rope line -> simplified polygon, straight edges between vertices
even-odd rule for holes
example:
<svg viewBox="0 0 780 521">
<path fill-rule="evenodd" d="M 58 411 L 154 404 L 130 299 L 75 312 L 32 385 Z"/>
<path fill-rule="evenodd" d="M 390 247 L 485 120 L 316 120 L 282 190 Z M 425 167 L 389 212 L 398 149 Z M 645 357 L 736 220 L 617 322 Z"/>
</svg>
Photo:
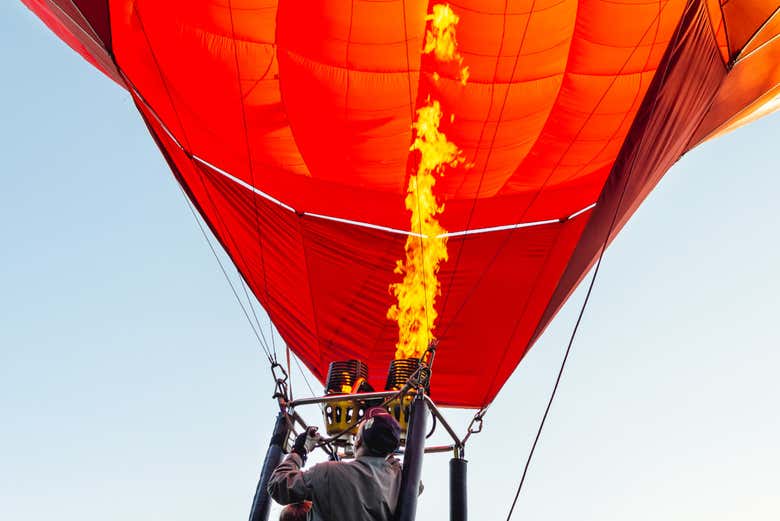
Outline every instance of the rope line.
<svg viewBox="0 0 780 521">
<path fill-rule="evenodd" d="M 580 309 L 577 320 L 571 335 L 549 399 L 525 464 L 521 478 L 508 514 L 506 519 L 509 521 L 515 508 L 518 498 L 527 475 L 530 464 L 554 399 L 577 332 L 586 308 L 602 261 L 604 251 L 603 249 L 590 282 L 585 299 Z"/>
<path fill-rule="evenodd" d="M 159 76 L 171 106 L 172 111 L 180 127 L 187 151 L 191 149 L 186 132 L 169 87 L 152 45 L 141 16 L 140 10 L 136 8 L 134 12 Z M 226 278 L 244 313 L 269 360 L 272 364 L 276 362 L 276 358 L 271 356 L 267 341 L 258 320 L 258 329 L 254 327 L 244 306 L 213 246 L 206 235 L 207 243 L 215 256 Z M 236 242 L 229 230 L 225 225 L 221 215 L 205 183 L 203 172 L 195 163 L 191 154 L 187 153 L 194 169 L 198 174 L 205 193 L 214 211 L 216 217 L 225 229 L 226 235 L 231 241 L 236 246 Z M 251 307 L 252 306 L 246 285 L 247 284 L 237 267 L 236 267 L 241 285 Z M 191 212 L 195 211 L 182 187 L 180 186 Z M 244 264 L 246 264 L 240 249 L 236 247 L 236 253 Z M 205 236 L 205 231 L 197 217 L 196 222 Z M 134 85 L 134 91 L 141 93 Z M 254 308 L 251 309 L 254 315 Z"/>
<path fill-rule="evenodd" d="M 231 0 L 228 0 L 228 7 L 233 47 L 234 62 L 236 70 L 236 81 L 239 94 L 239 103 L 241 110 L 242 121 L 244 132 L 244 144 L 245 144 L 251 184 L 255 186 L 255 179 L 247 118 L 244 95 L 241 79 L 240 63 L 238 57 L 238 48 L 233 15 L 233 9 Z M 255 230 L 260 251 L 260 261 L 263 278 L 263 285 L 265 289 L 266 299 L 270 304 L 270 296 L 269 292 L 264 255 L 264 244 L 261 229 L 256 197 L 251 196 L 255 223 Z M 260 329 L 262 330 L 251 299 L 249 299 L 249 304 L 253 315 Z M 274 361 L 278 360 L 275 344 L 273 340 L 273 331 L 271 331 L 273 357 Z M 273 62 L 272 58 L 268 68 L 269 70 Z"/>
<path fill-rule="evenodd" d="M 525 463 L 522 475 L 505 521 L 510 521 L 528 472 L 529 467 L 556 394 L 577 333 L 589 301 L 608 245 L 618 219 L 625 196 L 640 153 L 646 142 L 646 134 L 643 134 L 632 157 L 611 221 L 606 233 L 588 288 L 585 298 L 581 306 L 574 326 L 552 390 L 533 442 Z M 655 92 L 649 114 L 654 114 L 662 91 L 660 88 Z M 660 77 L 660 84 L 664 83 L 669 71 L 671 60 L 667 57 L 664 69 Z M 682 18 L 678 25 L 671 42 L 679 43 L 678 41 L 682 27 L 682 19 L 686 18 L 684 12 Z M 656 20 L 663 9 L 659 4 L 659 11 Z"/>
<path fill-rule="evenodd" d="M 537 191 L 521 213 L 516 222 L 521 222 L 525 217 L 528 211 L 541 194 L 562 161 L 564 156 L 581 133 L 609 92 L 612 86 L 617 80 L 618 75 L 625 69 L 638 47 L 633 49 L 607 87 L 591 110 L 562 155 Z M 473 294 L 478 288 L 485 276 L 515 235 L 517 227 L 508 231 L 508 232 L 483 270 L 478 277 L 477 281 L 473 284 L 456 310 L 449 323 L 444 326 L 444 332 L 440 335 L 443 339 L 452 325 L 457 322 L 457 318 Z M 660 18 L 662 12 L 670 2 L 659 6 L 659 11 L 644 31 L 639 40 L 641 42 Z"/>
<path fill-rule="evenodd" d="M 197 214 L 182 187 L 177 183 L 186 204 L 204 238 L 219 266 L 221 271 L 240 307 L 261 347 L 268 358 L 269 362 L 274 363 L 269 350 L 262 334 L 262 330 L 258 332 L 237 291 L 224 266 L 199 219 Z"/>
<path fill-rule="evenodd" d="M 502 351 L 499 366 L 503 363 L 507 352 L 518 330 L 518 327 L 526 313 L 530 300 L 526 300 L 526 302 L 518 316 L 512 331 Z M 653 40 L 654 42 L 657 38 L 659 24 L 658 21 L 663 8 L 661 1 L 663 0 L 659 0 L 658 9 L 658 13 L 643 34 L 642 39 L 644 39 L 644 35 L 647 34 L 651 27 L 655 24 L 656 30 Z M 560 229 L 555 240 L 550 248 L 549 248 L 543 265 L 546 265 L 549 259 L 550 254 L 555 250 L 562 231 Z M 535 292 L 540 280 L 540 276 L 537 276 L 534 281 L 531 291 L 529 293 L 529 299 Z M 542 190 L 552 175 L 552 172 L 547 178 L 539 192 L 538 191 L 534 197 L 534 199 L 540 196 Z M 648 52 L 643 69 L 647 68 L 651 54 Z M 637 100 L 640 93 L 640 89 L 638 89 L 632 102 L 632 106 Z M 622 118 L 620 126 L 621 128 L 628 115 L 628 111 Z M 497 366 L 491 381 L 495 380 L 498 370 L 498 366 Z M 560 157 L 557 162 L 554 171 L 561 164 L 562 160 Z M 596 109 L 594 108 L 589 115 L 587 119 L 589 120 L 594 114 Z M 607 143 L 614 137 L 618 130 L 615 130 L 610 137 Z M 599 100 L 599 104 L 609 90 L 609 87 Z M 599 154 L 606 148 L 606 144 L 599 149 Z M 586 166 L 581 166 L 577 172 L 581 172 Z M 581 127 L 577 134 L 578 136 L 584 127 Z M 521 218 L 525 216 L 528 206 L 521 217 Z M 502 250 L 506 243 L 504 243 L 499 249 Z M 492 265 L 494 259 L 491 259 L 489 266 Z M 621 68 L 622 71 L 627 62 L 625 62 Z M 614 78 L 610 85 L 614 84 Z M 571 143 L 567 149 L 567 150 L 571 147 Z M 636 48 L 631 54 L 636 51 Z"/>
<path fill-rule="evenodd" d="M 472 222 L 490 161 L 497 136 L 507 103 L 513 80 L 515 76 L 535 6 L 537 0 L 532 0 L 529 10 L 528 18 L 524 26 L 520 41 L 506 88 L 496 121 L 495 128 L 487 152 L 485 160 L 466 223 L 465 230 L 470 230 Z M 506 0 L 504 8 L 501 42 L 494 67 L 493 78 L 490 93 L 490 104 L 481 128 L 474 154 L 475 162 L 483 144 L 483 140 L 495 99 L 496 84 L 501 57 L 504 47 L 507 30 L 506 26 L 509 2 Z M 465 245 L 465 241 L 458 250 L 447 289 L 444 293 L 444 301 L 441 307 L 441 315 L 444 316 L 449 302 L 449 297 L 461 259 Z M 461 188 L 466 181 L 461 182 Z"/>
<path fill-rule="evenodd" d="M 292 359 L 297 367 L 299 372 L 303 378 L 306 385 L 312 396 L 317 396 L 317 393 L 315 393 L 299 361 L 297 356 L 292 352 Z"/>
</svg>

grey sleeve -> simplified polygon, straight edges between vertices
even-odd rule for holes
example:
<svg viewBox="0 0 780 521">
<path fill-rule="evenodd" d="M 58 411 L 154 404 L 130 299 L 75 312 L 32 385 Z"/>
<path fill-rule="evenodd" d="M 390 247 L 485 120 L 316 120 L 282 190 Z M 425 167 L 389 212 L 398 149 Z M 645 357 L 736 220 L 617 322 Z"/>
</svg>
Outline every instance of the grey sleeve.
<svg viewBox="0 0 780 521">
<path fill-rule="evenodd" d="M 399 476 L 402 471 L 402 466 L 399 460 L 394 456 L 389 456 L 388 461 L 393 467 L 398 468 Z M 421 478 L 419 482 L 418 493 L 418 497 L 422 494 L 424 490 L 424 486 Z"/>
<path fill-rule="evenodd" d="M 305 473 L 301 471 L 302 461 L 299 455 L 295 453 L 290 453 L 275 469 L 270 478 L 267 486 L 267 490 L 269 494 L 274 500 L 283 505 L 312 499 L 313 492 Z"/>
</svg>

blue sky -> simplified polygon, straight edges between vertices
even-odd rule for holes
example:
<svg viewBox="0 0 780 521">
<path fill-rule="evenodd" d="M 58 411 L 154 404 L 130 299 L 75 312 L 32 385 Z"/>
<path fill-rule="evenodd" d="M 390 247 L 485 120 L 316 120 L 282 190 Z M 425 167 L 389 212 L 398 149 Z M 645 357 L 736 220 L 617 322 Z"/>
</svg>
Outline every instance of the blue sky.
<svg viewBox="0 0 780 521">
<path fill-rule="evenodd" d="M 0 518 L 21 521 L 49 519 L 86 521 L 243 519 L 247 514 L 274 413 L 268 368 L 251 331 L 179 191 L 126 93 L 64 46 L 20 4 L 7 1 L 0 6 L 0 115 L 0 133 L 4 162 L 0 202 Z M 667 175 L 609 250 L 517 509 L 516 519 L 743 521 L 776 520 L 780 514 L 777 470 L 780 466 L 780 397 L 779 266 L 780 116 L 776 114 L 688 153 Z M 584 293 L 580 289 L 518 369 L 486 416 L 485 432 L 475 437 L 468 448 L 472 520 L 504 518 Z M 447 456 L 428 457 L 418 519 L 445 519 Z M 463 428 L 468 414 L 454 411 L 455 422 Z M 299 374 L 295 373 L 295 391 L 306 394 Z"/>
</svg>

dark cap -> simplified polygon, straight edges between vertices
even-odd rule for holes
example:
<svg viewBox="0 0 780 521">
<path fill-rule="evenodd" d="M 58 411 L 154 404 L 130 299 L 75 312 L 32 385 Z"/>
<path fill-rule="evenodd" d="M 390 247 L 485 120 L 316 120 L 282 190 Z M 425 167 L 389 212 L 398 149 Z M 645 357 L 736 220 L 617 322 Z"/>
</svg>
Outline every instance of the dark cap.
<svg viewBox="0 0 780 521">
<path fill-rule="evenodd" d="M 380 407 L 375 407 L 367 410 L 364 420 L 361 437 L 366 447 L 372 451 L 383 455 L 388 454 L 397 449 L 400 443 L 401 428 L 397 420 L 384 409 Z"/>
</svg>

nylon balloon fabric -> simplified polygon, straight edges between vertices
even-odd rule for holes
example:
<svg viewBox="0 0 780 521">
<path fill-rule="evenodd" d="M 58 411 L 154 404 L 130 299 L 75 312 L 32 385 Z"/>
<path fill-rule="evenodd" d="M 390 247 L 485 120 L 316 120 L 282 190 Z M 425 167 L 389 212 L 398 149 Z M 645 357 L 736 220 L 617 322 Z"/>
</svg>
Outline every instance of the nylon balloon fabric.
<svg viewBox="0 0 780 521">
<path fill-rule="evenodd" d="M 287 344 L 322 381 L 330 361 L 357 358 L 369 364 L 372 385 L 381 388 L 398 339 L 397 325 L 385 317 L 395 298 L 387 289 L 399 279 L 393 271 L 409 232 L 409 213 L 403 204 L 410 176 L 417 168 L 413 152 L 415 114 L 430 98 L 441 104 L 441 129 L 465 159 L 436 180 L 435 195 L 446 210 L 438 217 L 447 234 L 448 256 L 438 269 L 442 295 L 437 299 L 439 348 L 430 393 L 442 405 L 477 407 L 489 404 L 597 257 L 614 216 L 619 230 L 672 164 L 694 145 L 751 121 L 780 107 L 780 16 L 776 0 L 624 0 L 460 0 L 448 4 L 457 16 L 458 61 L 445 64 L 423 50 L 434 2 L 346 0 L 300 2 L 260 0 L 22 0 L 56 35 L 129 92 L 176 178 L 268 312 Z"/>
</svg>

